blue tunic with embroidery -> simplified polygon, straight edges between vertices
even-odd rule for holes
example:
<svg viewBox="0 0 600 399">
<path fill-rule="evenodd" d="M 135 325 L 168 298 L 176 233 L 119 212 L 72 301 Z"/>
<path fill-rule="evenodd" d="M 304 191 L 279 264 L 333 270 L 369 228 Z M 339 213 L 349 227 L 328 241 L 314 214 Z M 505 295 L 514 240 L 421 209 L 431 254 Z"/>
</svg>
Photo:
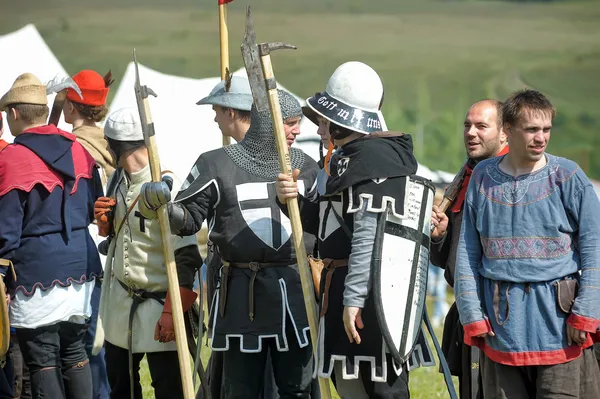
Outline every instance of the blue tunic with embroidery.
<svg viewBox="0 0 600 399">
<path fill-rule="evenodd" d="M 462 229 L 457 254 L 455 292 L 461 321 L 465 328 L 465 343 L 480 347 L 491 360 L 513 366 L 560 364 L 579 357 L 583 348 L 591 346 L 600 324 L 600 248 L 598 241 L 600 234 L 600 202 L 588 178 L 575 162 L 546 153 L 547 165 L 537 171 L 516 177 L 504 173 L 498 166 L 504 157 L 498 157 L 480 162 L 474 170 L 466 196 Z M 570 315 L 562 311 L 558 305 L 555 282 L 565 278 L 579 279 L 579 291 Z M 567 324 L 590 333 L 583 347 L 567 344 Z M 493 330 L 495 336 L 483 339 L 474 336 Z"/>
</svg>

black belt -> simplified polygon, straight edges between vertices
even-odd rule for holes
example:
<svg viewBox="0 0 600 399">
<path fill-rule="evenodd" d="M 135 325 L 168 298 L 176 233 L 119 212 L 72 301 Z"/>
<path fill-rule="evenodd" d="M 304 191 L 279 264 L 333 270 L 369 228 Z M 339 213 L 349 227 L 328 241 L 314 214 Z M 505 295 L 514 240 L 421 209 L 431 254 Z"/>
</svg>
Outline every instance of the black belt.
<svg viewBox="0 0 600 399">
<path fill-rule="evenodd" d="M 134 375 L 133 364 L 132 341 L 132 337 L 133 333 L 132 329 L 133 319 L 136 311 L 139 305 L 149 299 L 153 299 L 163 305 L 165 304 L 164 299 L 166 298 L 167 292 L 152 292 L 139 289 L 135 289 L 128 286 L 117 278 L 117 280 L 122 287 L 132 299 L 132 303 L 129 314 L 128 323 L 128 349 L 129 365 L 130 389 L 131 399 L 135 399 L 134 392 Z"/>
<path fill-rule="evenodd" d="M 279 267 L 286 267 L 297 263 L 293 260 L 280 262 L 230 262 L 223 260 L 223 269 L 221 274 L 219 308 L 219 313 L 221 317 L 223 317 L 226 303 L 228 281 L 231 267 L 253 270 L 249 285 L 249 317 L 252 322 L 254 319 L 254 283 L 257 273 L 264 268 Z"/>
</svg>

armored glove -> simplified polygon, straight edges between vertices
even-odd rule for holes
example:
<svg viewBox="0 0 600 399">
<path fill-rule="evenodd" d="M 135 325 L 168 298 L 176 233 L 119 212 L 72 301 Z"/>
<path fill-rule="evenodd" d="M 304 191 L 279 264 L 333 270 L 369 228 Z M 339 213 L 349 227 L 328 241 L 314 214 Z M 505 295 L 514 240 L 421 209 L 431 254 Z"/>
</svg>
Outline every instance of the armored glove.
<svg viewBox="0 0 600 399">
<path fill-rule="evenodd" d="M 112 226 L 113 216 L 113 210 L 116 202 L 113 198 L 105 197 L 99 197 L 96 201 L 94 205 L 94 216 L 97 222 L 98 227 L 100 236 L 106 237 L 110 234 Z"/>
<path fill-rule="evenodd" d="M 162 177 L 162 182 L 151 182 L 143 184 L 140 191 L 140 205 L 139 209 L 143 216 L 149 219 L 157 219 L 156 210 L 162 206 L 168 204 L 171 199 L 171 191 L 173 184 L 173 180 L 170 176 L 166 175 Z"/>
<path fill-rule="evenodd" d="M 169 342 L 175 340 L 175 334 L 170 296 L 168 293 L 165 302 L 161 316 L 157 323 L 155 328 L 154 339 L 163 343 Z M 187 311 L 192 307 L 198 295 L 192 290 L 182 287 L 180 287 L 180 292 L 182 304 L 183 312 Z"/>
</svg>

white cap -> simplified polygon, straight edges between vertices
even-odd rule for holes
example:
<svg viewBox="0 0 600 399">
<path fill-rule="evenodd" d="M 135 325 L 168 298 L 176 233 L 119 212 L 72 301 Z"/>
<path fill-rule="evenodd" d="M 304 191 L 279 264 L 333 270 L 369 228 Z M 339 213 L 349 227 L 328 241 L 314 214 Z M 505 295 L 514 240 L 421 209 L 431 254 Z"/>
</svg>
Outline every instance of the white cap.
<svg viewBox="0 0 600 399">
<path fill-rule="evenodd" d="M 112 112 L 107 118 L 104 128 L 104 133 L 106 137 L 119 141 L 135 141 L 144 140 L 138 109 L 130 107 L 125 107 Z"/>
</svg>

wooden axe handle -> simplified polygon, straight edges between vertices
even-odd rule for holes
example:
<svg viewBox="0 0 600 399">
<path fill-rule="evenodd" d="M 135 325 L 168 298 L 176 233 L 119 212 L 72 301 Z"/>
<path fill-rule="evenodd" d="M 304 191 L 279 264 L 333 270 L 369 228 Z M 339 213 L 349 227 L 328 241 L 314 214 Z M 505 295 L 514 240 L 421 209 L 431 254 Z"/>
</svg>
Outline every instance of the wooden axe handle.
<svg viewBox="0 0 600 399">
<path fill-rule="evenodd" d="M 226 9 L 226 4 L 219 4 L 219 23 L 220 45 L 220 56 L 221 76 L 221 80 L 225 80 L 226 76 L 226 72 L 229 67 L 229 45 Z M 222 138 L 222 145 L 225 146 L 230 144 L 230 137 L 223 135 Z"/>
<path fill-rule="evenodd" d="M 58 92 L 55 97 L 51 111 L 48 121 L 49 126 L 51 124 L 58 126 L 59 121 L 61 116 L 66 98 L 67 92 L 67 88 Z"/>
<path fill-rule="evenodd" d="M 172 315 L 175 331 L 177 349 L 183 389 L 185 399 L 194 399 L 195 397 L 190 359 L 182 305 L 175 259 L 171 241 L 171 233 L 168 215 L 167 206 L 163 205 L 157 211 L 161 234 L 162 245 L 168 281 L 168 290 L 172 307 Z M 160 182 L 162 178 L 160 163 L 156 141 L 156 136 L 152 133 L 147 138 L 147 147 L 148 151 L 150 168 L 153 182 Z M 153 128 L 153 124 L 148 102 L 148 98 L 143 98 L 143 105 L 145 112 L 147 125 Z"/>
<path fill-rule="evenodd" d="M 309 324 L 313 353 L 316 359 L 317 354 L 318 340 L 318 326 L 317 307 L 314 295 L 314 291 L 312 277 L 308 267 L 308 260 L 303 239 L 303 231 L 297 198 L 287 200 L 287 206 L 292 228 L 292 234 L 297 260 L 306 311 Z M 290 157 L 281 112 L 277 90 L 275 87 L 268 90 L 269 104 L 272 116 L 275 133 L 276 144 L 279 157 L 281 172 L 292 176 L 292 171 Z M 261 59 L 265 80 L 275 82 L 270 55 L 263 55 Z M 330 399 L 331 395 L 329 383 L 329 379 L 319 378 L 320 393 L 322 399 Z"/>
</svg>

